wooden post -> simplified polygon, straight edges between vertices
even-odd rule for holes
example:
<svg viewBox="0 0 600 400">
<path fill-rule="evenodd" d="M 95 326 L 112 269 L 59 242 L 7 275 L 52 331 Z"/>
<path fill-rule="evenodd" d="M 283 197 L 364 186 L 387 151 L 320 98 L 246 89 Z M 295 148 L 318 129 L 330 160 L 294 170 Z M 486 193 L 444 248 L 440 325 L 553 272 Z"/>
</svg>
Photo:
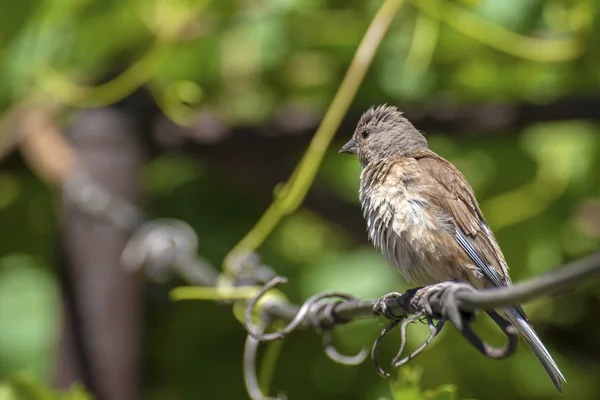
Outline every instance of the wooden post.
<svg viewBox="0 0 600 400">
<path fill-rule="evenodd" d="M 55 385 L 64 388 L 77 381 L 84 381 L 97 400 L 130 400 L 139 398 L 139 347 L 141 336 L 141 283 L 138 277 L 125 272 L 120 263 L 121 255 L 130 233 L 105 218 L 99 218 L 106 203 L 106 197 L 84 186 L 69 186 L 64 192 L 61 241 L 65 267 L 65 304 L 64 327 L 59 346 Z M 138 183 L 138 171 L 144 160 L 143 148 L 141 140 L 144 128 L 138 117 L 121 107 L 80 110 L 69 133 L 77 153 L 78 166 L 65 185 L 73 185 L 73 180 L 87 179 L 106 188 L 108 194 L 125 199 L 135 205 L 140 205 L 140 191 Z M 74 190 L 81 199 L 89 195 L 89 204 L 97 213 L 86 212 L 69 200 Z M 123 215 L 125 221 L 129 216 Z"/>
</svg>

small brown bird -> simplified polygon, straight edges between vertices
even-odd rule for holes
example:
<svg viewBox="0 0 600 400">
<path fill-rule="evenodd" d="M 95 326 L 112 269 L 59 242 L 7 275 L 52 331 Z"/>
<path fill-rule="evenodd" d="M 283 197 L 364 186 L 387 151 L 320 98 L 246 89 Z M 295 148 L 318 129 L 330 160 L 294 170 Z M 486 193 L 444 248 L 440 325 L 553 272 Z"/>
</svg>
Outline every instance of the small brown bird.
<svg viewBox="0 0 600 400">
<path fill-rule="evenodd" d="M 393 106 L 382 105 L 368 110 L 362 116 L 351 140 L 344 145 L 339 152 L 357 155 L 363 167 L 359 194 L 369 238 L 391 264 L 396 267 L 409 283 L 420 286 L 453 280 L 469 283 L 477 288 L 511 286 L 508 268 L 501 250 L 480 209 L 470 185 L 455 166 L 429 149 L 426 138 Z M 497 311 L 515 327 L 542 364 L 558 391 L 562 393 L 562 385 L 566 380 L 532 327 L 520 305 Z"/>
</svg>

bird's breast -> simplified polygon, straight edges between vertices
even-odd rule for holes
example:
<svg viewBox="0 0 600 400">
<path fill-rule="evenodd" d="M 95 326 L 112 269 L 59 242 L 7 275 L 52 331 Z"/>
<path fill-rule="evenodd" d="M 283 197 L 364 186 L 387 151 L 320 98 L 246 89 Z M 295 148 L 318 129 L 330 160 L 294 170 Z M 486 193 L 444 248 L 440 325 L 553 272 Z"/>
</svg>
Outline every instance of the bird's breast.
<svg viewBox="0 0 600 400">
<path fill-rule="evenodd" d="M 399 270 L 406 280 L 413 284 L 422 285 L 453 279 L 446 258 L 447 253 L 453 250 L 454 242 L 442 225 L 443 221 L 438 220 L 433 214 L 429 203 L 419 192 L 417 187 L 396 177 L 391 181 L 370 179 L 364 173 L 361 177 L 360 198 L 364 216 L 367 224 L 367 230 L 370 241 L 381 251 L 386 259 Z"/>
</svg>

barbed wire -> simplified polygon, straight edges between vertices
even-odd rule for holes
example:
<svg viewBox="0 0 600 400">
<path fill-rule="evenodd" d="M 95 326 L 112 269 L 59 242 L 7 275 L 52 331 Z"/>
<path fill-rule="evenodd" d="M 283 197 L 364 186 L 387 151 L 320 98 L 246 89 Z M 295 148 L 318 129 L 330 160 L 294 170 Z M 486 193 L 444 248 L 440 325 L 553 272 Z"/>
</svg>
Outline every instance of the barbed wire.
<svg viewBox="0 0 600 400">
<path fill-rule="evenodd" d="M 102 219 L 131 235 L 121 257 L 122 267 L 131 272 L 142 272 L 152 280 L 162 282 L 175 275 L 194 285 L 216 287 L 223 285 L 262 287 L 246 304 L 244 324 L 248 333 L 243 358 L 244 378 L 249 396 L 253 399 L 280 400 L 265 395 L 261 392 L 256 375 L 256 359 L 260 343 L 284 339 L 299 329 L 312 330 L 323 335 L 324 350 L 327 356 L 337 363 L 355 365 L 362 363 L 369 353 L 365 350 L 354 356 L 343 355 L 334 347 L 331 331 L 336 327 L 359 319 L 383 317 L 390 321 L 370 348 L 371 360 L 377 372 L 383 377 L 391 376 L 377 362 L 378 349 L 383 338 L 400 326 L 401 341 L 398 352 L 391 362 L 393 368 L 401 367 L 419 355 L 441 331 L 447 321 L 451 322 L 469 343 L 487 357 L 501 359 L 510 356 L 516 349 L 518 341 L 516 330 L 492 310 L 572 289 L 600 275 L 600 251 L 570 262 L 561 268 L 506 288 L 478 290 L 467 284 L 456 282 L 445 282 L 408 290 L 404 293 L 390 293 L 378 299 L 362 300 L 348 294 L 337 292 L 319 293 L 309 298 L 301 305 L 292 304 L 279 297 L 264 295 L 272 289 L 286 282 L 286 278 L 277 276 L 273 269 L 263 264 L 256 254 L 241 255 L 233 264 L 233 281 L 219 279 L 219 272 L 207 261 L 198 256 L 198 238 L 193 228 L 183 221 L 172 219 L 158 219 L 145 222 L 146 216 L 136 206 L 112 194 L 105 188 L 93 182 L 82 170 L 65 182 L 65 199 L 90 216 Z M 504 347 L 497 348 L 486 343 L 469 326 L 480 310 L 485 311 L 508 338 Z M 410 324 L 424 318 L 430 332 L 428 338 L 410 354 L 403 356 L 407 343 L 407 330 Z M 276 321 L 286 323 L 283 327 L 274 329 L 272 324 Z M 255 325 L 252 318 L 258 315 L 260 323 Z"/>
</svg>

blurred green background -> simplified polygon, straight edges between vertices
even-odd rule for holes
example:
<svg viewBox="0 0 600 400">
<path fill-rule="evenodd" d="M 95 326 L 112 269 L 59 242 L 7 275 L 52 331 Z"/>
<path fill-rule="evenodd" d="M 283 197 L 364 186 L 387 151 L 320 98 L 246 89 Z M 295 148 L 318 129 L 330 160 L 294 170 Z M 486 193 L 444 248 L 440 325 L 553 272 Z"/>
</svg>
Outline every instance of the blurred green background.
<svg viewBox="0 0 600 400">
<path fill-rule="evenodd" d="M 409 0 L 402 7 L 381 46 L 333 146 L 328 152 L 304 207 L 283 221 L 259 252 L 264 262 L 291 280 L 282 290 L 296 303 L 322 290 L 344 291 L 367 299 L 408 288 L 367 242 L 357 196 L 360 166 L 354 158 L 336 154 L 365 108 L 385 102 L 397 105 L 426 132 L 432 149 L 457 165 L 469 180 L 505 254 L 514 282 L 542 273 L 598 248 L 600 235 L 600 25 L 596 0 Z M 140 174 L 145 210 L 151 216 L 183 219 L 198 232 L 199 254 L 217 265 L 267 208 L 276 184 L 288 178 L 337 89 L 364 32 L 382 1 L 346 0 L 2 0 L 0 15 L 0 113 L 8 121 L 16 107 L 35 98 L 37 105 L 57 107 L 61 126 L 67 129 L 84 106 L 103 107 L 119 102 L 141 86 L 161 111 L 141 115 L 151 126 L 150 155 Z M 4 156 L 0 168 L 0 380 L 0 400 L 22 398 L 18 386 L 39 385 L 40 398 L 47 398 L 54 374 L 60 325 L 61 301 L 56 263 L 60 189 L 44 182 L 17 150 L 10 148 L 11 123 L 0 124 Z M 270 393 L 285 391 L 290 399 L 433 399 L 430 389 L 447 388 L 447 398 L 508 399 L 559 398 L 533 354 L 522 343 L 516 355 L 504 361 L 485 360 L 450 327 L 400 375 L 404 377 L 392 387 L 377 376 L 368 361 L 357 367 L 340 366 L 326 358 L 316 333 L 300 332 L 285 340 Z M 208 302 L 170 302 L 168 292 L 182 281 L 144 285 L 143 320 L 139 365 L 142 381 L 139 399 L 243 399 L 242 354 L 245 332 L 228 309 Z M 553 301 L 545 298 L 524 307 L 567 378 L 563 399 L 597 399 L 600 395 L 599 293 L 596 285 Z M 372 344 L 385 322 L 371 319 L 337 329 L 334 337 L 341 350 L 351 353 Z M 426 336 L 426 326 L 418 325 L 410 331 L 410 346 L 417 346 Z M 398 343 L 389 338 L 381 351 L 382 360 L 390 360 Z M 476 328 L 500 342 L 490 323 L 481 317 Z M 96 90 L 78 86 L 117 80 Z M 420 369 L 420 390 L 412 388 Z M 538 106 L 557 104 L 537 114 Z M 568 99 L 587 99 L 573 105 Z"/>
</svg>

